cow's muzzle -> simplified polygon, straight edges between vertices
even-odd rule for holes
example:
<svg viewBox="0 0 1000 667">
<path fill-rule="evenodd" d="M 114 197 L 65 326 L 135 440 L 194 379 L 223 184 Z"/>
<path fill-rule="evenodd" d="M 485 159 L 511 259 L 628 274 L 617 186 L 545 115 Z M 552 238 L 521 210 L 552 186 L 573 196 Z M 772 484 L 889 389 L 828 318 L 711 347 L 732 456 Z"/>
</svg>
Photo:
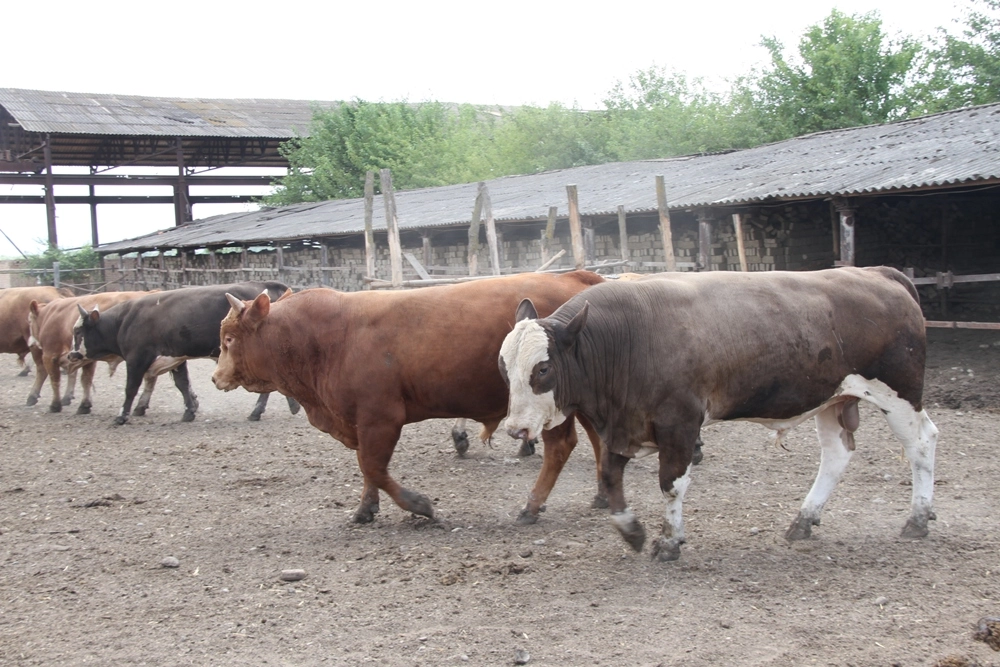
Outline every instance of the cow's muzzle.
<svg viewBox="0 0 1000 667">
<path fill-rule="evenodd" d="M 79 362 L 84 360 L 84 356 L 80 352 L 76 351 L 70 351 L 67 356 L 68 360 L 72 362 Z"/>
<path fill-rule="evenodd" d="M 514 428 L 508 428 L 507 432 L 512 438 L 521 440 L 526 443 L 529 439 L 529 429 L 525 428 L 518 429 Z"/>
</svg>

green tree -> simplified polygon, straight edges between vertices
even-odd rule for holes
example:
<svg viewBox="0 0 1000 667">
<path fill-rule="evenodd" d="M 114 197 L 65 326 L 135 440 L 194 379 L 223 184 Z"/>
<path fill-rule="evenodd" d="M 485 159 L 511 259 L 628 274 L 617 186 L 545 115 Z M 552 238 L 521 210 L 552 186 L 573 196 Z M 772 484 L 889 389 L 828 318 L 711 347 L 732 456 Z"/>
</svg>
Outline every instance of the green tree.
<svg viewBox="0 0 1000 667">
<path fill-rule="evenodd" d="M 521 107 L 513 110 L 495 127 L 493 140 L 498 172 L 505 175 L 535 173 L 543 171 L 607 162 L 610 158 L 606 150 L 607 135 L 605 119 L 599 114 L 566 107 L 554 103 L 545 108 L 533 107 Z"/>
<path fill-rule="evenodd" d="M 950 34 L 941 27 L 935 44 L 928 55 L 926 66 L 926 81 L 924 87 L 926 111 L 938 111 L 966 106 L 1000 101 L 1000 0 L 973 0 L 974 8 L 966 14 L 961 38 Z"/>
<path fill-rule="evenodd" d="M 743 112 L 752 117 L 768 140 L 777 140 L 817 131 L 885 122 L 905 117 L 916 107 L 911 83 L 921 46 L 911 38 L 890 39 L 883 30 L 881 20 L 876 12 L 860 15 L 847 15 L 834 9 L 822 23 L 810 27 L 800 41 L 798 48 L 799 63 L 786 59 L 783 45 L 775 38 L 763 38 L 762 45 L 769 51 L 771 62 L 763 71 L 751 73 L 740 82 L 735 97 Z"/>
</svg>

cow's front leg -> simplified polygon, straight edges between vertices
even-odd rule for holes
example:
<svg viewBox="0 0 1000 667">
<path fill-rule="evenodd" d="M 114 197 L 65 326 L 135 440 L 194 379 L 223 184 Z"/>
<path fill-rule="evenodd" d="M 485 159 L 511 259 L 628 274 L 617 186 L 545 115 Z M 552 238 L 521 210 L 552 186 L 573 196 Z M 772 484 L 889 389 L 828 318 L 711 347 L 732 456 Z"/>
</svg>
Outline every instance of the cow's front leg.
<svg viewBox="0 0 1000 667">
<path fill-rule="evenodd" d="M 640 552 L 644 546 L 646 535 L 644 528 L 626 504 L 623 489 L 623 471 L 630 458 L 611 452 L 606 446 L 602 451 L 602 477 L 608 493 L 609 507 L 612 513 L 611 520 L 614 526 L 634 551 Z"/>
<path fill-rule="evenodd" d="M 542 432 L 542 438 L 544 443 L 543 460 L 542 466 L 533 488 L 529 494 L 527 504 L 517 518 L 518 525 L 529 525 L 537 522 L 538 516 L 567 460 L 578 442 L 574 417 L 570 416 L 561 424 L 552 429 Z"/>
<path fill-rule="evenodd" d="M 819 525 L 822 509 L 835 488 L 848 464 L 853 450 L 853 436 L 838 422 L 836 405 L 826 408 L 815 416 L 817 435 L 821 449 L 821 460 L 816 479 L 805 499 L 796 518 L 785 533 L 785 538 L 790 541 L 805 539 L 811 536 L 812 526 Z"/>
<path fill-rule="evenodd" d="M 186 361 L 171 371 L 172 376 L 176 387 L 181 392 L 184 399 L 185 411 L 182 417 L 182 422 L 190 422 L 195 419 L 195 415 L 199 407 L 196 394 L 191 388 Z"/>
<path fill-rule="evenodd" d="M 357 456 L 365 481 L 365 489 L 362 499 L 362 504 L 355 516 L 355 522 L 363 522 L 367 515 L 363 512 L 367 506 L 370 510 L 372 502 L 370 487 L 386 492 L 401 509 L 433 519 L 434 515 L 433 506 L 429 498 L 421 494 L 404 488 L 388 473 L 388 466 L 401 431 L 401 423 L 384 422 L 377 425 L 359 427 Z M 377 495 L 374 502 L 377 506 Z"/>
<path fill-rule="evenodd" d="M 258 398 L 252 411 L 248 417 L 248 421 L 259 421 L 266 409 L 270 393 L 268 392 L 258 394 Z"/>
<path fill-rule="evenodd" d="M 92 406 L 93 380 L 96 368 L 96 362 L 86 363 L 81 369 L 81 382 L 84 396 L 75 414 L 90 414 Z"/>
<path fill-rule="evenodd" d="M 129 419 L 133 402 L 144 377 L 145 371 L 149 366 L 151 362 L 142 363 L 139 361 L 126 361 L 127 374 L 125 388 L 125 396 L 120 413 L 114 420 L 115 424 L 120 425 L 125 424 Z"/>
<path fill-rule="evenodd" d="M 297 400 L 290 396 L 285 396 L 286 400 L 289 410 L 292 415 L 296 415 L 300 411 L 301 407 Z"/>
<path fill-rule="evenodd" d="M 451 435 L 456 452 L 460 457 L 465 455 L 468 450 L 470 445 L 466 428 L 467 419 L 463 418 L 458 418 L 454 424 L 451 431 Z"/>
<path fill-rule="evenodd" d="M 41 390 L 45 380 L 48 376 L 48 372 L 44 364 L 43 354 L 40 348 L 32 347 L 31 352 L 32 358 L 34 362 L 36 371 L 34 382 L 27 398 L 26 404 L 30 406 L 35 405 L 39 399 Z"/>
<path fill-rule="evenodd" d="M 602 475 L 602 447 L 600 437 L 594 429 L 587 418 L 581 414 L 576 414 L 577 417 L 584 428 L 592 445 L 595 461 L 597 485 L 597 492 L 594 497 L 591 504 L 591 509 L 605 509 L 609 507 L 608 496 L 607 490 Z"/>
<path fill-rule="evenodd" d="M 133 413 L 136 416 L 144 416 L 150 404 L 152 394 L 156 384 L 158 375 L 148 373 L 144 376 L 143 385 L 143 391 L 139 398 Z"/>
<path fill-rule="evenodd" d="M 49 412 L 54 413 L 61 412 L 63 404 L 60 394 L 61 390 L 62 370 L 58 363 L 58 358 L 46 357 L 45 360 L 46 371 L 53 394 L 49 407 Z"/>
<path fill-rule="evenodd" d="M 352 517 L 352 523 L 371 523 L 380 509 L 379 488 L 370 481 L 366 475 L 364 475 L 363 487 L 359 506 Z M 356 453 L 359 465 L 363 469 L 360 448 Z"/>
</svg>

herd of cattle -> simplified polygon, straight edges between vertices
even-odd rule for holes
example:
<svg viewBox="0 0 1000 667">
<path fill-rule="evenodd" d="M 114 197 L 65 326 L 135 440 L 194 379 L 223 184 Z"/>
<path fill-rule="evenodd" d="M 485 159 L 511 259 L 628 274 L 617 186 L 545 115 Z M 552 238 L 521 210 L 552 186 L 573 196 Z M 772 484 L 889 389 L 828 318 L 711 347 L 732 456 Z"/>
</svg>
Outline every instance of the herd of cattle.
<svg viewBox="0 0 1000 667">
<path fill-rule="evenodd" d="M 355 451 L 365 484 L 353 522 L 372 522 L 383 490 L 402 509 L 433 519 L 434 507 L 427 496 L 402 486 L 389 474 L 389 463 L 404 424 L 435 418 L 471 419 L 483 423 L 482 440 L 489 439 L 506 416 L 507 432 L 527 445 L 540 437 L 544 443 L 543 466 L 517 522 L 534 523 L 577 441 L 577 420 L 589 435 L 597 464 L 597 507 L 610 507 L 612 523 L 636 552 L 646 544 L 645 530 L 625 502 L 622 473 L 629 459 L 656 452 L 667 514 L 662 535 L 652 542 L 652 555 L 660 560 L 676 560 L 685 541 L 682 507 L 692 465 L 700 459 L 700 428 L 718 420 L 751 420 L 783 433 L 814 416 L 822 454 L 818 475 L 785 537 L 792 540 L 808 537 L 852 455 L 861 399 L 877 405 L 901 442 L 912 469 L 911 513 L 902 536 L 923 537 L 932 518 L 933 472 L 937 430 L 921 406 L 927 341 L 916 291 L 903 274 L 885 267 L 806 272 L 666 274 L 607 281 L 592 272 L 522 274 L 408 291 L 344 293 L 322 288 L 294 292 L 278 282 L 254 282 L 153 292 L 123 292 L 74 297 L 50 287 L 0 289 L 0 351 L 34 359 L 37 377 L 26 402 L 36 404 L 46 377 L 51 381 L 53 413 L 72 402 L 76 372 L 81 372 L 84 397 L 77 412 L 89 413 L 95 363 L 127 364 L 125 395 L 117 425 L 145 412 L 157 376 L 170 371 L 185 401 L 184 421 L 193 421 L 198 405 L 187 374 L 187 359 L 209 357 L 219 360 L 211 381 L 222 391 L 241 387 L 261 395 L 250 419 L 259 419 L 270 391 L 283 393 L 294 413 L 301 404 L 311 424 Z M 66 391 L 60 396 L 62 372 L 69 372 Z M 469 444 L 456 436 L 460 454 Z"/>
</svg>

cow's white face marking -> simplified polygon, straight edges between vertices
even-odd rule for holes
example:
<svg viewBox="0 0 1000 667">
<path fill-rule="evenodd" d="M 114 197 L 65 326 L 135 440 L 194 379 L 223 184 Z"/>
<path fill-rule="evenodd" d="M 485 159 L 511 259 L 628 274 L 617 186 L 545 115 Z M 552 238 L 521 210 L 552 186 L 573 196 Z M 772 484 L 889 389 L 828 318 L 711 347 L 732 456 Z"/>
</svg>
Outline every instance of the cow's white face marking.
<svg viewBox="0 0 1000 667">
<path fill-rule="evenodd" d="M 86 358 L 86 353 L 85 342 L 82 333 L 82 328 L 84 324 L 84 319 L 83 315 L 80 315 L 77 320 L 74 326 L 74 342 L 79 339 L 79 347 L 75 351 Z M 78 331 L 81 335 L 76 335 Z"/>
<path fill-rule="evenodd" d="M 549 339 L 544 329 L 533 319 L 519 321 L 504 340 L 500 354 L 505 366 L 510 390 L 509 413 L 506 421 L 508 433 L 526 432 L 527 439 L 538 438 L 542 430 L 554 427 L 565 421 L 565 416 L 555 403 L 554 389 L 537 395 L 531 385 L 531 374 L 538 364 L 549 360 L 548 351 Z"/>
</svg>

